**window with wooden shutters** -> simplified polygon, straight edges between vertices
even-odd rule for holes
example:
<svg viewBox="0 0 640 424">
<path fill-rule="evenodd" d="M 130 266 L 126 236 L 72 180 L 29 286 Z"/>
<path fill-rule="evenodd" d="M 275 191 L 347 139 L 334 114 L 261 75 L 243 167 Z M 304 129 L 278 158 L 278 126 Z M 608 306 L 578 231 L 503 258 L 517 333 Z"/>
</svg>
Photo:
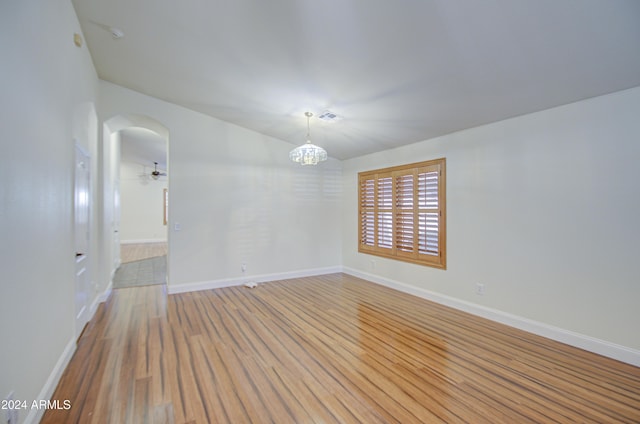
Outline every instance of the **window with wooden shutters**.
<svg viewBox="0 0 640 424">
<path fill-rule="evenodd" d="M 359 173 L 359 252 L 367 253 L 446 269 L 445 208 L 445 158 L 425 162 Z"/>
</svg>

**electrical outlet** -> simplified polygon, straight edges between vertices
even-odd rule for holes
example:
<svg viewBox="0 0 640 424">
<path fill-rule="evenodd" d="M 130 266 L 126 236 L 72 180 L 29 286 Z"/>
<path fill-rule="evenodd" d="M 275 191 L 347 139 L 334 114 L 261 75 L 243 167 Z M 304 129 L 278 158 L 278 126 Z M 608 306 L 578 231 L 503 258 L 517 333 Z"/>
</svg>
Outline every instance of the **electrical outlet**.
<svg viewBox="0 0 640 424">
<path fill-rule="evenodd" d="M 245 262 L 244 261 L 241 265 L 241 269 L 243 273 L 246 271 L 247 267 Z"/>
<path fill-rule="evenodd" d="M 371 269 L 375 269 L 376 264 L 374 260 L 372 260 L 370 261 Z"/>
<path fill-rule="evenodd" d="M 476 294 L 479 295 L 484 295 L 485 293 L 485 285 L 482 283 L 476 283 Z"/>
</svg>

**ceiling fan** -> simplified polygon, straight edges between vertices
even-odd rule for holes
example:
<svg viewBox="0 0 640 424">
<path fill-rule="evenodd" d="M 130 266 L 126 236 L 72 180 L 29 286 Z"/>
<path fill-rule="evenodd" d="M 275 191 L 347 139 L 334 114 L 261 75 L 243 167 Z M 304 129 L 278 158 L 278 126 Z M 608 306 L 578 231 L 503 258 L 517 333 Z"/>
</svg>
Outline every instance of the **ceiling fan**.
<svg viewBox="0 0 640 424">
<path fill-rule="evenodd" d="M 156 180 L 161 176 L 167 176 L 167 173 L 165 172 L 158 171 L 157 167 L 158 163 L 156 162 L 154 162 L 154 171 L 151 172 L 151 177 Z"/>
<path fill-rule="evenodd" d="M 158 162 L 154 162 L 154 170 L 150 172 L 147 171 L 146 166 L 143 166 L 143 171 L 140 175 L 139 173 L 138 175 L 142 182 L 146 184 L 149 180 L 150 177 L 154 180 L 158 180 L 161 176 L 167 176 L 167 173 L 163 171 L 158 170 L 157 165 L 158 167 Z"/>
</svg>

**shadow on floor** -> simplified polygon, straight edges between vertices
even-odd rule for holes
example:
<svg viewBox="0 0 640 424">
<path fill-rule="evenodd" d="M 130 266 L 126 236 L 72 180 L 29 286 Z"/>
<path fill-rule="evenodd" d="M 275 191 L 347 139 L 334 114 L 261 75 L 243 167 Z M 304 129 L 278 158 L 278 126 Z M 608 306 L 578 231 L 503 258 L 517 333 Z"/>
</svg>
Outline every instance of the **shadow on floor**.
<svg viewBox="0 0 640 424">
<path fill-rule="evenodd" d="M 114 288 L 134 287 L 159 284 L 166 284 L 166 255 L 122 264 L 115 273 L 113 283 Z"/>
</svg>

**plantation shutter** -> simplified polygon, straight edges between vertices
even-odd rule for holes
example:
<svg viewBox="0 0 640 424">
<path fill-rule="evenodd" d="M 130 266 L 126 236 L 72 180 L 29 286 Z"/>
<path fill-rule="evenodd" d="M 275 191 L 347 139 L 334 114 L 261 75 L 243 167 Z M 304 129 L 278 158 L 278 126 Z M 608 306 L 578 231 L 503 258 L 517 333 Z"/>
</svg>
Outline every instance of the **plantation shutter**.
<svg viewBox="0 0 640 424">
<path fill-rule="evenodd" d="M 405 257 L 416 258 L 417 246 L 417 234 L 416 227 L 417 219 L 414 199 L 415 197 L 415 173 L 411 170 L 406 171 L 399 171 L 394 173 L 395 187 L 396 224 L 395 239 L 396 255 Z"/>
<path fill-rule="evenodd" d="M 375 178 L 371 177 L 366 177 L 364 178 L 360 178 L 359 185 L 359 192 L 360 190 L 359 200 L 360 248 L 373 250 L 376 246 L 375 239 L 375 209 Z"/>
<path fill-rule="evenodd" d="M 374 171 L 359 173 L 359 251 L 428 265 L 442 268 L 446 267 L 445 254 L 444 159 L 431 161 Z"/>
<path fill-rule="evenodd" d="M 442 239 L 443 232 L 440 230 L 441 226 L 442 209 L 440 208 L 441 174 L 441 167 L 437 165 L 420 168 L 417 172 L 417 223 L 418 245 L 418 256 L 421 260 L 437 264 L 441 262 L 443 240 Z"/>
<path fill-rule="evenodd" d="M 393 246 L 393 181 L 390 174 L 378 175 L 377 182 L 377 190 L 376 194 L 377 208 L 377 245 L 378 249 L 386 249 L 391 250 Z"/>
</svg>

